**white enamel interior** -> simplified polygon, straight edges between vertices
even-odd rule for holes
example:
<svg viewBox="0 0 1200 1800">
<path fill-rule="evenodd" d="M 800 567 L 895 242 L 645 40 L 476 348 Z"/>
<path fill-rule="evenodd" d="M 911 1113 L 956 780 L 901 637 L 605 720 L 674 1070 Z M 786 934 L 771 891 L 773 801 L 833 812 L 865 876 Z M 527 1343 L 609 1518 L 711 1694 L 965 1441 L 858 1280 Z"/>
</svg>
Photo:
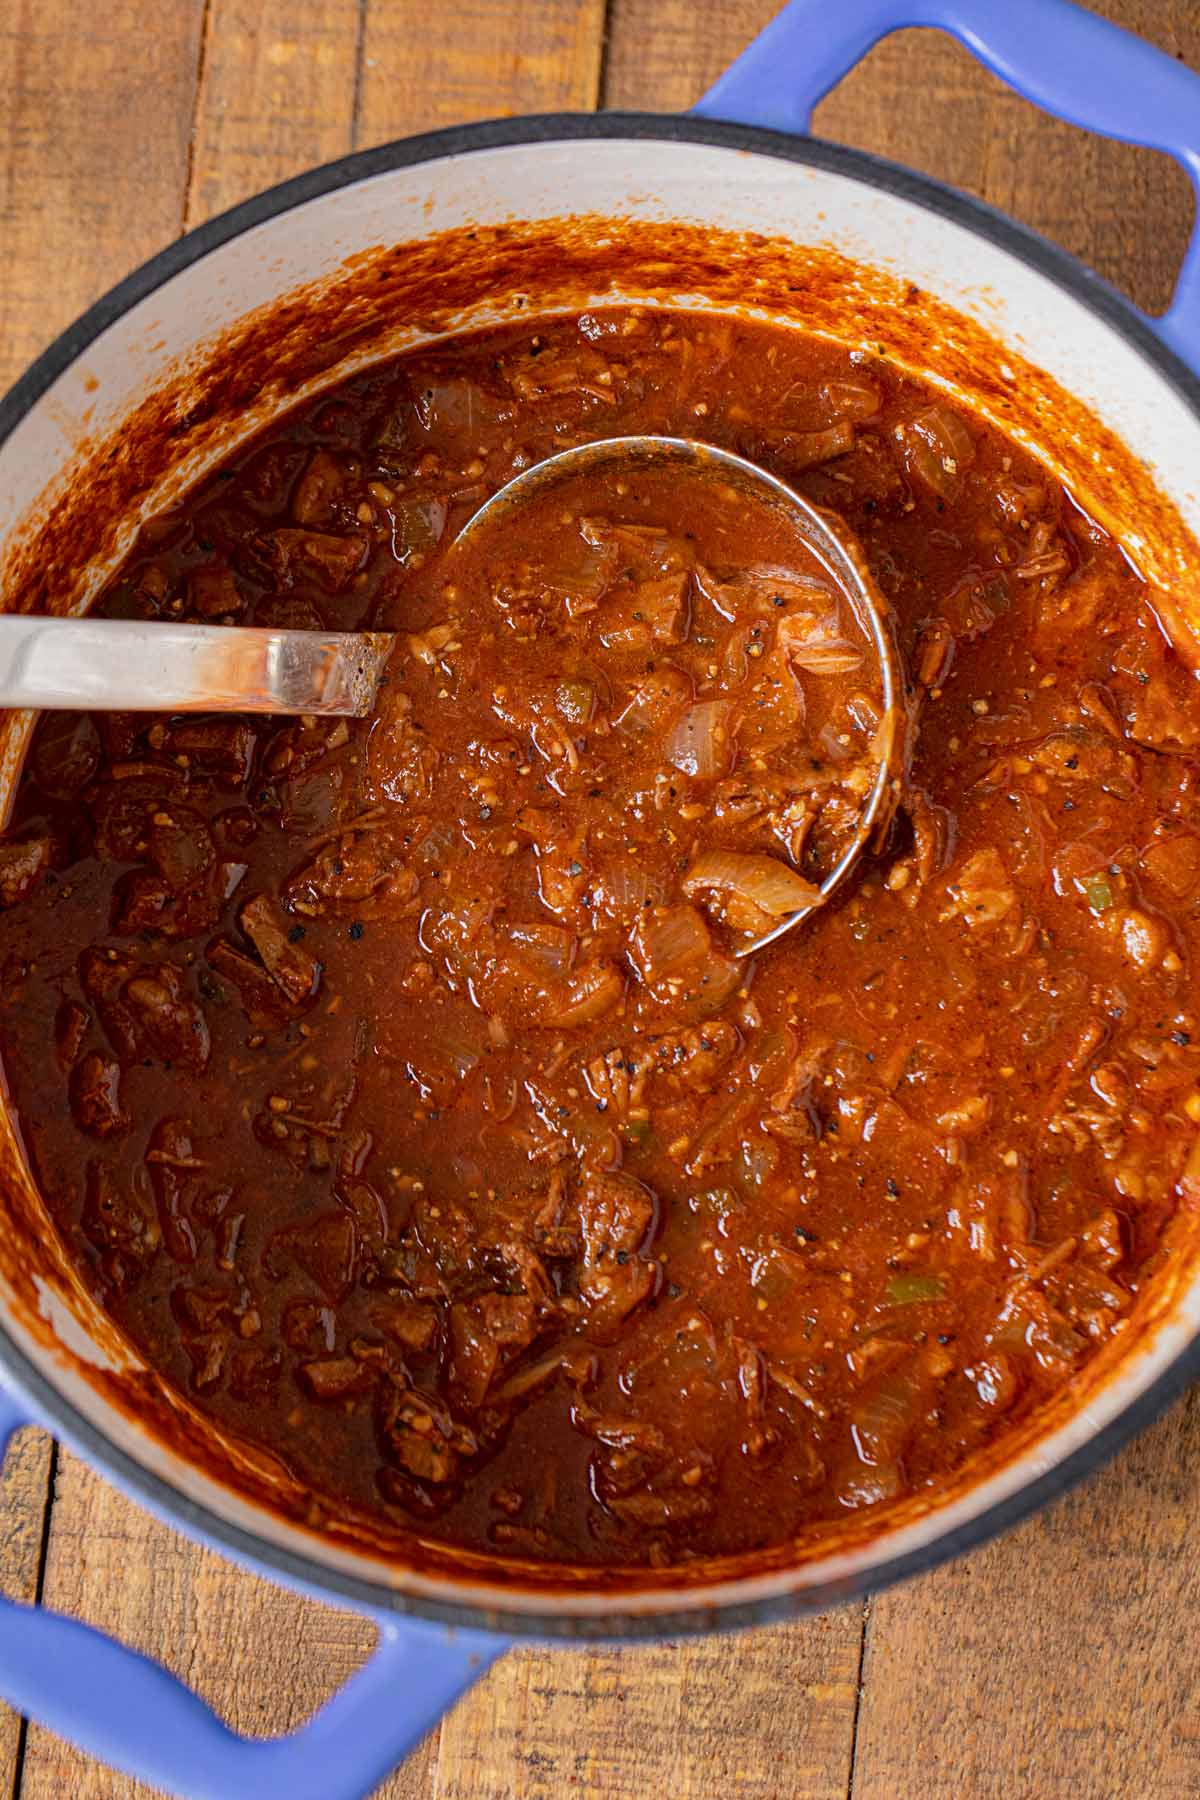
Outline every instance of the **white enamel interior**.
<svg viewBox="0 0 1200 1800">
<path fill-rule="evenodd" d="M 1047 277 L 965 227 L 855 179 L 772 157 L 719 147 L 618 138 L 519 145 L 444 157 L 362 180 L 265 221 L 188 267 L 109 327 L 57 380 L 0 449 L 0 585 L 13 530 L 56 477 L 82 435 L 119 422 L 163 377 L 245 313 L 337 267 L 352 253 L 472 223 L 585 214 L 690 221 L 821 244 L 904 277 L 965 313 L 1018 354 L 1043 368 L 1097 413 L 1147 465 L 1192 529 L 1200 537 L 1200 423 L 1171 385 L 1118 334 Z M 1192 1289 L 1154 1335 L 1080 1413 L 987 1481 L 913 1525 L 884 1533 L 866 1547 L 778 1574 L 690 1593 L 646 1594 L 614 1605 L 613 1596 L 579 1594 L 555 1603 L 508 1588 L 454 1586 L 458 1601 L 508 1614 L 558 1612 L 600 1620 L 616 1611 L 644 1614 L 745 1603 L 849 1579 L 860 1587 L 870 1572 L 961 1527 L 1066 1458 L 1145 1391 L 1200 1329 L 1200 1292 Z M 121 1451 L 226 1522 L 309 1559 L 317 1583 L 321 1565 L 444 1603 L 447 1587 L 330 1547 L 217 1485 L 110 1409 L 67 1361 L 37 1345 L 13 1318 L 11 1332 L 47 1379 Z"/>
</svg>

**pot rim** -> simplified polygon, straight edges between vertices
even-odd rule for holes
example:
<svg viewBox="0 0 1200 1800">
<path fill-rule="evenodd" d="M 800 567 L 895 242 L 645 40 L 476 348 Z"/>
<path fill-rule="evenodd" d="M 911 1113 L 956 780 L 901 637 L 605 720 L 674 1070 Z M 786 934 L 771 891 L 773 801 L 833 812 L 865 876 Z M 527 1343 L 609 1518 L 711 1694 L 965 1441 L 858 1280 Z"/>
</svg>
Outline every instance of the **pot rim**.
<svg viewBox="0 0 1200 1800">
<path fill-rule="evenodd" d="M 618 1590 L 604 1619 L 573 1611 L 571 1593 L 548 1594 L 541 1612 L 468 1604 L 444 1578 L 445 1600 L 331 1567 L 225 1519 L 122 1450 L 41 1372 L 0 1321 L 0 1367 L 37 1415 L 114 1484 L 195 1540 L 219 1547 L 236 1561 L 318 1597 L 377 1615 L 401 1615 L 522 1637 L 647 1638 L 766 1624 L 862 1596 L 929 1569 L 1006 1530 L 1080 1481 L 1156 1418 L 1200 1373 L 1200 1333 L 1098 1431 L 1052 1466 L 953 1528 L 855 1575 L 745 1600 L 710 1600 L 689 1608 L 679 1593 L 664 1592 L 662 1610 L 650 1610 L 651 1595 L 639 1592 L 637 1611 L 624 1611 Z M 687 115 L 611 111 L 599 114 L 553 113 L 490 120 L 419 134 L 344 156 L 262 191 L 169 244 L 94 302 L 45 349 L 0 400 L 0 449 L 41 397 L 105 330 L 164 284 L 249 230 L 340 188 L 426 162 L 517 146 L 596 140 L 644 140 L 725 148 L 805 165 L 882 190 L 981 236 L 1053 282 L 1120 336 L 1173 388 L 1200 423 L 1200 378 L 1159 338 L 1146 314 L 1075 257 L 985 203 L 885 158 L 818 139 Z M 778 1576 L 781 1583 L 804 1580 L 801 1566 Z"/>
</svg>

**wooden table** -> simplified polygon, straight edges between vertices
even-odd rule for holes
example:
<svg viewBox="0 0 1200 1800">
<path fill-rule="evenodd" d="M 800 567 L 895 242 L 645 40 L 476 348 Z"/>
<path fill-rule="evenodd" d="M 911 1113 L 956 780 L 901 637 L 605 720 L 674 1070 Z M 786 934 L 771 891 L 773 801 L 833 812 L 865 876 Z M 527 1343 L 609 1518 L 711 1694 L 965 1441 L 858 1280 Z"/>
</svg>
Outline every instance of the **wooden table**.
<svg viewBox="0 0 1200 1800">
<path fill-rule="evenodd" d="M 1200 1795 L 1200 1556 L 1200 1398 L 1193 1396 L 1082 1490 L 1005 1539 L 912 1585 L 818 1619 L 741 1638 L 579 1653 L 532 1651 L 508 1656 L 384 1789 L 387 1800 L 553 1800 L 572 1792 L 594 1799 L 821 1800 L 1103 1800 Z M 360 146 L 488 114 L 599 107 L 686 107 L 776 9 L 768 0 L 404 0 L 0 0 L 0 380 L 7 381 L 100 290 L 182 230 L 277 179 Z M 9 1461 L 0 1534 L 0 1576 L 7 1591 L 83 1616 L 164 1660 L 243 1731 L 276 1732 L 300 1722 L 365 1655 L 372 1635 L 359 1619 L 294 1600 L 154 1524 L 39 1433 L 25 1433 Z M 884 45 L 821 109 L 819 132 L 885 153 L 973 190 L 1060 240 L 1152 309 L 1165 303 L 1192 210 L 1184 177 L 1164 158 L 1104 143 L 1038 117 L 939 35 L 911 32 Z M 121 1800 L 148 1791 L 93 1764 L 0 1707 L 0 1800 Z M 1102 10 L 1200 68 L 1200 7 L 1195 0 L 1105 0 Z"/>
</svg>

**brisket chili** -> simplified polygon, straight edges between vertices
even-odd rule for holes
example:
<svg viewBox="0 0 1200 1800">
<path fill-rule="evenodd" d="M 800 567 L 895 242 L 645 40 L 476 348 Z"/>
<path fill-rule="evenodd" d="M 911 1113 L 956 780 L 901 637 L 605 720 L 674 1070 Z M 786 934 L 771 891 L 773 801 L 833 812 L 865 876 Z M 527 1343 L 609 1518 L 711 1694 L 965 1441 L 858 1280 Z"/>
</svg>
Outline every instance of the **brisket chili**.
<svg viewBox="0 0 1200 1800">
<path fill-rule="evenodd" d="M 1200 923 L 1200 706 L 1138 578 L 1117 548 L 1022 449 L 883 361 L 772 327 L 683 312 L 613 309 L 466 336 L 373 369 L 276 424 L 142 535 L 100 604 L 109 617 L 395 630 L 398 644 L 372 721 L 51 714 L 39 724 L 0 861 L 3 1060 L 38 1183 L 85 1280 L 145 1356 L 221 1426 L 277 1454 L 324 1509 L 502 1554 L 616 1565 L 748 1550 L 932 1486 L 1048 1402 L 1126 1322 L 1158 1259 L 1200 1110 L 1192 970 Z M 879 721 L 878 676 L 854 613 L 778 518 L 686 475 L 573 481 L 462 553 L 449 544 L 472 510 L 519 468 L 586 438 L 645 431 L 706 438 L 758 461 L 849 522 L 895 612 L 921 727 L 889 839 L 842 893 L 779 946 L 745 959 L 745 945 L 811 896 L 858 816 Z"/>
</svg>

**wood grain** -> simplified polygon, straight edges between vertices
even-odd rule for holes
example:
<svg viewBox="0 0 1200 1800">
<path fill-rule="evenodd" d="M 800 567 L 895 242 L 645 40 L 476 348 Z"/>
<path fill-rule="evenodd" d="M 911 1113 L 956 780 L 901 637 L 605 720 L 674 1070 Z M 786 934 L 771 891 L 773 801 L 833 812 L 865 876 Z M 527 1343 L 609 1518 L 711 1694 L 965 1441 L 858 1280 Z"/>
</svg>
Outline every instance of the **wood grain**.
<svg viewBox="0 0 1200 1800">
<path fill-rule="evenodd" d="M 0 1593 L 15 1599 L 32 1603 L 39 1593 L 50 1477 L 55 1455 L 49 1438 L 41 1431 L 26 1428 L 13 1440 L 6 1459 L 0 1491 Z M 0 1705 L 0 1792 L 6 1800 L 16 1800 L 25 1735 L 22 1719 L 7 1706 Z"/>
<path fill-rule="evenodd" d="M 525 1652 L 505 1659 L 382 1792 L 390 1800 L 547 1800 L 574 1793 L 596 1800 L 725 1800 L 857 1799 L 1172 1796 L 1200 1792 L 1200 1704 L 1193 1676 L 1197 1577 L 1188 1554 L 1200 1483 L 1200 1406 L 1191 1402 L 1067 1504 L 972 1558 L 873 1603 L 858 1701 L 861 1613 L 855 1608 L 770 1633 L 641 1649 Z M 603 0 L 473 0 L 443 13 L 413 0 L 208 0 L 171 0 L 149 28 L 138 0 L 9 0 L 0 15 L 0 229 L 0 372 L 12 373 L 106 283 L 178 230 L 272 182 L 352 147 L 483 114 L 605 105 L 668 109 L 689 105 L 776 9 L 775 0 L 610 0 L 606 51 Z M 917 165 L 994 200 L 1084 255 L 1147 304 L 1162 303 L 1184 238 L 1189 207 L 1178 173 L 1162 158 L 1089 139 L 1037 116 L 936 33 L 887 42 L 819 110 L 819 131 Z M 279 1732 L 304 1718 L 368 1651 L 371 1633 L 358 1618 L 301 1602 L 186 1544 L 64 1456 L 46 1551 L 45 1597 L 163 1658 L 243 1731 Z M 5 1485 L 0 1574 L 7 1591 L 31 1595 L 37 1580 L 48 1464 L 45 1439 L 24 1437 Z M 21 1800 L 128 1800 L 146 1793 L 33 1728 L 25 1747 Z M 1200 11 L 1187 0 L 1109 0 L 1100 8 L 1200 65 Z M 0 1717 L 0 1790 L 16 1791 L 18 1722 Z"/>
<path fill-rule="evenodd" d="M 860 1651 L 860 1618 L 857 1606 L 796 1626 L 722 1639 L 582 1652 L 532 1651 L 505 1660 L 442 1724 L 437 1800 L 558 1800 L 565 1794 L 586 1795 L 588 1800 L 644 1800 L 655 1793 L 678 1800 L 844 1800 L 848 1784 Z"/>
<path fill-rule="evenodd" d="M 869 1626 L 853 1788 L 855 1800 L 889 1800 L 918 1793 L 925 1800 L 1009 1800 L 1016 1794 L 1046 1800 L 1177 1800 L 1200 1793 L 1200 1680 L 1196 1661 L 1200 1568 L 1194 1549 L 1194 1527 L 1200 1504 L 1200 1393 L 1131 1447 L 1111 1469 L 1007 1538 L 874 1602 Z"/>
<path fill-rule="evenodd" d="M 286 177 L 342 155 L 352 147 L 356 82 L 360 53 L 361 0 L 322 0 L 316 4 L 293 4 L 286 0 L 210 0 L 199 72 L 185 215 L 189 227 Z"/>
<path fill-rule="evenodd" d="M 464 0 L 450 8 L 407 0 L 366 0 L 357 137 L 359 146 L 377 143 L 408 133 L 480 118 L 530 112 L 593 108 L 598 103 L 605 13 L 604 0 Z"/>
<path fill-rule="evenodd" d="M 105 0 L 103 5 L 80 5 L 69 0 L 6 0 L 0 16 L 0 232 L 4 260 L 0 288 L 0 380 L 10 380 L 49 339 L 113 281 L 177 234 L 180 224 L 203 0 L 172 0 L 148 30 L 142 0 Z"/>
</svg>

